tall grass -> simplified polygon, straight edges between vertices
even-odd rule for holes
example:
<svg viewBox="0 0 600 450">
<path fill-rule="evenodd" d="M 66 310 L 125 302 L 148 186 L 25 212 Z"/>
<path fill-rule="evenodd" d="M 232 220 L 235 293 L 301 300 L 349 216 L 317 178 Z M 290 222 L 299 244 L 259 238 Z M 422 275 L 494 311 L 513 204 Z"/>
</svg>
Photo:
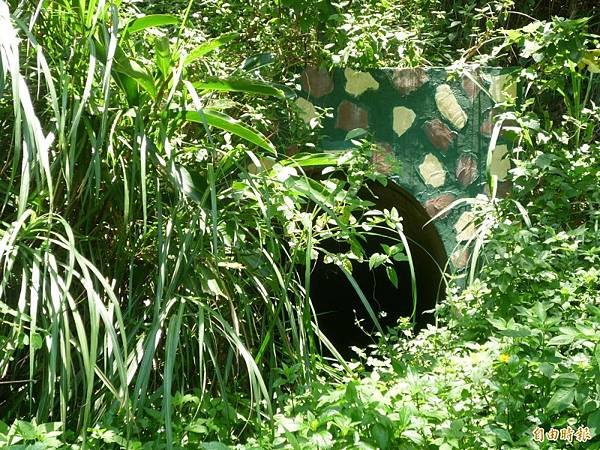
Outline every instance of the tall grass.
<svg viewBox="0 0 600 450">
<path fill-rule="evenodd" d="M 131 434 L 145 432 L 137 419 L 149 409 L 160 409 L 167 446 L 174 446 L 172 397 L 176 392 L 197 389 L 201 396 L 219 396 L 246 418 L 255 413 L 269 417 L 276 368 L 285 360 L 299 363 L 302 379 L 309 379 L 318 362 L 315 356 L 320 334 L 308 298 L 311 265 L 320 240 L 333 237 L 346 238 L 361 229 L 351 214 L 369 206 L 350 199 L 358 186 L 340 182 L 336 189 L 305 177 L 302 167 L 327 164 L 361 165 L 362 156 L 306 156 L 264 168 L 265 155 L 277 156 L 275 146 L 261 133 L 216 107 L 222 94 L 269 96 L 284 106 L 287 93 L 281 88 L 244 76 L 217 78 L 202 58 L 237 38 L 233 33 L 193 46 L 183 38 L 189 6 L 182 16 L 160 15 L 131 18 L 123 14 L 118 3 L 97 0 L 16 2 L 0 1 L 0 120 L 3 130 L 0 158 L 0 261 L 0 337 L 4 350 L 0 355 L 0 405 L 5 420 L 34 416 L 39 421 L 59 421 L 85 438 L 88 428 L 98 423 L 125 422 Z M 249 161 L 262 168 L 256 175 L 245 170 Z M 298 276 L 296 265 L 305 263 L 305 276 Z"/>
</svg>

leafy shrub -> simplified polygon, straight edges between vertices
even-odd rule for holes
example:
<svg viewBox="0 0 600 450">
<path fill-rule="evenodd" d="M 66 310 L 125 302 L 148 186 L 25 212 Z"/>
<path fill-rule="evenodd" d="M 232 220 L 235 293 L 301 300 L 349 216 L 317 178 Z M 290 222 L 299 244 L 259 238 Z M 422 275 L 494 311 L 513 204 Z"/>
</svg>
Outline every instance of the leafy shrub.
<svg viewBox="0 0 600 450">
<path fill-rule="evenodd" d="M 0 166 L 0 296 L 1 306 L 0 405 L 5 423 L 0 422 L 0 444 L 9 448 L 225 448 L 224 441 L 239 448 L 559 448 L 568 442 L 534 442 L 532 430 L 587 426 L 593 438 L 586 447 L 599 448 L 599 246 L 598 41 L 596 20 L 550 18 L 555 13 L 586 13 L 573 2 L 383 1 L 331 2 L 124 2 L 120 5 L 94 1 L 0 2 L 0 122 L 5 130 Z M 288 103 L 298 69 L 312 62 L 359 67 L 451 63 L 518 64 L 522 99 L 509 103 L 497 120 L 510 121 L 515 147 L 510 198 L 478 200 L 489 230 L 479 237 L 485 245 L 472 268 L 466 290 L 451 285 L 449 301 L 439 308 L 440 326 L 413 336 L 404 322 L 370 353 L 358 349 L 358 361 L 335 364 L 318 357 L 319 341 L 305 294 L 307 278 L 297 274 L 298 264 L 308 266 L 326 238 L 358 241 L 365 228 L 397 224 L 393 214 L 364 217 L 369 206 L 354 196 L 366 179 L 379 178 L 368 169 L 369 144 L 347 154 L 280 156 L 274 150 L 314 143 L 315 131 L 304 128 Z M 348 173 L 347 182 L 312 181 L 303 173 L 324 166 L 343 167 Z M 331 258 L 349 269 L 353 258 L 366 258 L 355 245 L 352 252 Z M 550 19 L 525 24 L 521 11 Z M 164 14 L 135 18 L 139 10 Z M 287 85 L 267 83 L 268 78 L 286 79 Z M 180 5 L 181 16 L 167 14 Z"/>
</svg>

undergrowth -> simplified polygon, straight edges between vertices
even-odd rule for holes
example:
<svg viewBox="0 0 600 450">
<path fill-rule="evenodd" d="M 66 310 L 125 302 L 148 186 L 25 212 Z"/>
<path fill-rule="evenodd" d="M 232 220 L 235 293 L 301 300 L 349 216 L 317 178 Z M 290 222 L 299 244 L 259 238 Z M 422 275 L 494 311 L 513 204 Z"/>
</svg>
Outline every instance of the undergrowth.
<svg viewBox="0 0 600 450">
<path fill-rule="evenodd" d="M 600 89 L 597 5 L 572 2 L 561 11 L 533 2 L 454 3 L 445 1 L 275 2 L 104 2 L 100 1 L 0 2 L 0 121 L 4 130 L 0 158 L 0 341 L 0 444 L 6 448 L 255 448 L 506 449 L 600 448 L 600 229 Z M 360 253 L 360 237 L 377 229 L 403 230 L 393 211 L 375 212 L 355 195 L 366 181 L 384 179 L 369 168 L 369 142 L 341 155 L 309 153 L 286 157 L 288 146 L 311 151 L 318 128 L 307 130 L 291 103 L 297 70 L 308 63 L 366 68 L 385 65 L 472 64 L 519 65 L 520 99 L 508 98 L 497 118 L 513 141 L 510 195 L 504 199 L 483 196 L 474 200 L 481 221 L 486 222 L 474 244 L 482 247 L 466 275 L 449 286 L 448 299 L 437 308 L 438 324 L 414 336 L 409 321 L 402 321 L 373 349 L 358 349 L 355 362 L 320 357 L 321 350 L 329 345 L 316 326 L 308 298 L 311 265 L 327 238 L 356 243 L 350 253 L 333 258 L 351 275 L 352 261 L 369 257 Z M 316 181 L 305 175 L 316 167 L 346 171 L 346 182 Z M 489 177 L 489 192 L 496 191 L 497 179 Z"/>
</svg>

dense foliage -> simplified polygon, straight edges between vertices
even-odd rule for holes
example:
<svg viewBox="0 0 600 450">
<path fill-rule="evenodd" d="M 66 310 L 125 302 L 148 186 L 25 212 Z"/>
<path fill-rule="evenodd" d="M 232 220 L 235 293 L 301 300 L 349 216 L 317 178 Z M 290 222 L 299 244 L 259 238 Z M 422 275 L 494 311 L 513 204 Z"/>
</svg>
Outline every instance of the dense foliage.
<svg viewBox="0 0 600 450">
<path fill-rule="evenodd" d="M 320 448 L 600 448 L 600 106 L 600 16 L 596 2 L 479 2 L 364 0 L 348 2 L 310 1 L 103 2 L 98 0 L 21 2 L 0 0 L 0 143 L 0 315 L 0 445 L 9 448 Z M 352 243 L 351 253 L 329 256 L 351 274 L 352 259 L 361 259 L 361 236 L 386 228 L 402 230 L 394 211 L 375 212 L 355 195 L 366 180 L 383 180 L 369 168 L 369 142 L 341 155 L 303 153 L 285 157 L 286 149 L 312 150 L 318 130 L 305 127 L 291 101 L 298 71 L 308 63 L 359 67 L 430 65 L 518 65 L 517 79 L 522 95 L 499 107 L 498 123 L 508 123 L 514 144 L 511 194 L 504 199 L 484 195 L 472 200 L 480 225 L 469 272 L 448 287 L 448 299 L 438 307 L 438 324 L 414 336 L 409 322 L 403 322 L 369 352 L 357 350 L 357 361 L 327 360 L 318 355 L 328 343 L 317 330 L 308 296 L 311 261 L 329 238 Z M 345 171 L 344 182 L 306 177 L 314 168 Z M 488 189 L 494 193 L 498 181 L 490 176 Z M 549 432 L 539 443 L 539 428 Z"/>
</svg>

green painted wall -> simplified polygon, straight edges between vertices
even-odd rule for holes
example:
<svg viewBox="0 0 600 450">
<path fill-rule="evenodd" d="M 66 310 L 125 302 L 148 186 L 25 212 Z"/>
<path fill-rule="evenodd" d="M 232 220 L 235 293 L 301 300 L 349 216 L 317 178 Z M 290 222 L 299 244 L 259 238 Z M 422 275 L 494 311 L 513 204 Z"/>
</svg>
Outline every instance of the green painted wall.
<svg viewBox="0 0 600 450">
<path fill-rule="evenodd" d="M 346 138 L 349 131 L 356 128 L 366 129 L 371 140 L 379 146 L 372 156 L 375 167 L 414 195 L 432 216 L 458 198 L 472 197 L 485 192 L 486 162 L 492 128 L 491 117 L 496 104 L 503 101 L 506 94 L 516 96 L 516 88 L 507 84 L 507 77 L 498 69 L 491 68 L 470 72 L 454 73 L 442 68 L 416 69 L 383 69 L 357 73 L 351 69 L 331 71 L 310 67 L 303 72 L 301 79 L 302 91 L 297 101 L 303 117 L 308 122 L 316 116 L 314 106 L 331 109 L 334 116 L 323 119 L 320 145 L 323 150 L 334 151 L 346 148 L 352 145 Z M 435 223 L 455 269 L 464 269 L 469 255 L 465 246 L 473 235 L 474 229 L 468 207 L 464 205 L 437 219 Z M 498 175 L 500 192 L 506 192 L 509 187 L 505 180 L 510 164 L 505 157 L 508 151 L 508 144 L 500 139 L 492 152 L 491 173 Z"/>
</svg>

